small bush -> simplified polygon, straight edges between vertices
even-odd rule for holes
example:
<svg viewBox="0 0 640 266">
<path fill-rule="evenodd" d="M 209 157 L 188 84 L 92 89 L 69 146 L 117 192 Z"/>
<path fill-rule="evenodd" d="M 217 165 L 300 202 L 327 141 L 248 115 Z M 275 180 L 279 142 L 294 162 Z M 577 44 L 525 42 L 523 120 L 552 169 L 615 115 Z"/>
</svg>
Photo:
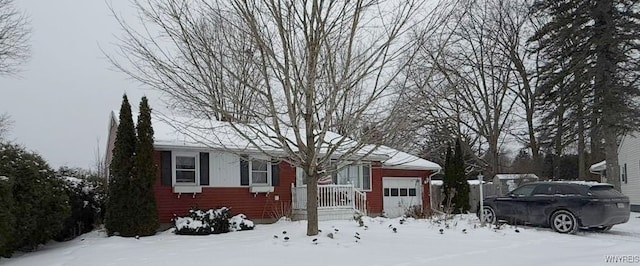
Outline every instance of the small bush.
<svg viewBox="0 0 640 266">
<path fill-rule="evenodd" d="M 359 212 L 356 212 L 354 215 L 354 219 L 358 224 L 361 227 L 365 226 L 364 225 L 363 214 Z"/>
<path fill-rule="evenodd" d="M 203 211 L 199 209 L 190 209 L 188 217 L 175 217 L 174 220 L 176 229 L 174 233 L 181 235 L 202 235 L 226 233 L 231 231 L 250 230 L 254 229 L 254 223 L 246 218 L 245 214 L 239 214 L 231 218 L 230 209 L 226 207 L 224 207 L 217 209 L 210 209 L 206 211 Z"/>
<path fill-rule="evenodd" d="M 230 231 L 232 231 L 253 230 L 255 226 L 253 222 L 254 221 L 248 220 L 244 214 L 239 214 L 235 216 L 234 216 L 229 220 L 230 226 Z"/>
</svg>

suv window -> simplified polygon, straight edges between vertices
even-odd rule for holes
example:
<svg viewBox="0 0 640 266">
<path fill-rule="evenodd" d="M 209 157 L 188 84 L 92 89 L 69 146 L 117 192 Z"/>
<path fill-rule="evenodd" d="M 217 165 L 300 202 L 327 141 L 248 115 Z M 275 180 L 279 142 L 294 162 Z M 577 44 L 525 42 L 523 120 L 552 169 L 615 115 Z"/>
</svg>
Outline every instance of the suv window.
<svg viewBox="0 0 640 266">
<path fill-rule="evenodd" d="M 555 192 L 553 188 L 550 184 L 540 184 L 542 185 L 538 185 L 533 192 L 533 195 L 552 195 L 556 194 L 553 192 Z"/>
<path fill-rule="evenodd" d="M 533 193 L 535 195 L 578 195 L 580 194 L 578 190 L 568 185 L 550 184 L 542 184 L 537 186 Z"/>
<path fill-rule="evenodd" d="M 536 186 L 534 185 L 526 185 L 518 188 L 517 188 L 509 193 L 510 194 L 515 196 L 522 197 L 530 196 Z"/>
<path fill-rule="evenodd" d="M 613 188 L 614 187 L 601 185 L 599 186 L 593 186 L 590 188 L 590 192 L 592 195 L 606 197 L 619 197 L 623 196 L 622 194 Z"/>
<path fill-rule="evenodd" d="M 558 185 L 560 186 L 556 186 L 556 194 L 567 195 L 578 195 L 580 194 L 578 190 L 573 187 L 566 185 Z"/>
</svg>

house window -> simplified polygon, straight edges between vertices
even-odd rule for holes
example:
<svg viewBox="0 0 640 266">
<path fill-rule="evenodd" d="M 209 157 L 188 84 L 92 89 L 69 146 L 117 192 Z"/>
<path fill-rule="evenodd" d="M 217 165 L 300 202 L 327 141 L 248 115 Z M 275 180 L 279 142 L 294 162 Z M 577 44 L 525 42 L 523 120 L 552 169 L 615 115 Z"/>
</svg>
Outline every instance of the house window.
<svg viewBox="0 0 640 266">
<path fill-rule="evenodd" d="M 621 176 L 622 182 L 627 183 L 627 167 L 626 163 L 625 164 L 624 163 L 622 167 Z"/>
<path fill-rule="evenodd" d="M 198 161 L 196 155 L 187 155 L 177 154 L 174 160 L 175 164 L 174 169 L 175 169 L 174 174 L 176 184 L 196 184 L 197 180 L 198 173 Z"/>
<path fill-rule="evenodd" d="M 337 175 L 337 184 L 344 185 L 351 184 L 355 187 L 362 190 L 371 190 L 371 168 L 370 164 L 360 164 L 356 165 L 350 165 L 343 168 Z"/>
<path fill-rule="evenodd" d="M 251 170 L 251 185 L 270 185 L 270 181 L 271 177 L 269 169 L 270 162 L 264 160 L 252 159 L 250 168 Z"/>
</svg>

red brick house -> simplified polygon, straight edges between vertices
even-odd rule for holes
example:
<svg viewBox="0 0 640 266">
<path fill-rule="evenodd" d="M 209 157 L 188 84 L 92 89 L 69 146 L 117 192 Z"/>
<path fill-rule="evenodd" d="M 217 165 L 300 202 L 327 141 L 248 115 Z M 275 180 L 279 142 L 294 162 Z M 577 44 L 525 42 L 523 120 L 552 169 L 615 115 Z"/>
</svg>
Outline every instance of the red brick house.
<svg viewBox="0 0 640 266">
<path fill-rule="evenodd" d="M 185 215 L 191 207 L 212 208 L 229 206 L 234 214 L 243 213 L 253 220 L 264 221 L 288 215 L 295 219 L 306 219 L 306 187 L 301 171 L 285 160 L 277 161 L 250 147 L 242 138 L 231 136 L 217 139 L 222 145 L 216 146 L 195 140 L 192 135 L 181 133 L 168 123 L 153 118 L 155 155 L 158 171 L 155 189 L 160 223 L 169 223 L 174 214 Z M 319 216 L 320 220 L 335 219 L 350 219 L 356 211 L 370 216 L 385 215 L 391 217 L 401 216 L 410 208 L 430 207 L 428 179 L 440 170 L 440 165 L 388 147 L 379 147 L 376 151 L 354 162 L 335 162 L 345 167 L 319 185 Z M 112 112 L 110 118 L 106 162 L 110 163 L 117 127 L 117 112 Z M 208 121 L 209 123 L 224 124 L 224 122 Z"/>
</svg>

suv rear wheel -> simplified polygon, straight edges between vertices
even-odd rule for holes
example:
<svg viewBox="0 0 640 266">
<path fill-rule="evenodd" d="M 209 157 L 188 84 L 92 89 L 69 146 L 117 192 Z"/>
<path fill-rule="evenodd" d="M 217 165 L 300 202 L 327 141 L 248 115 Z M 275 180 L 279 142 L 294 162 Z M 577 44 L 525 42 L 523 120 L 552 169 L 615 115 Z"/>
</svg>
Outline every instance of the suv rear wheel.
<svg viewBox="0 0 640 266">
<path fill-rule="evenodd" d="M 552 214 L 550 221 L 550 225 L 553 230 L 560 233 L 573 233 L 577 231 L 578 227 L 577 219 L 575 217 L 571 212 L 564 210 L 558 210 Z"/>
<path fill-rule="evenodd" d="M 493 208 L 489 206 L 483 206 L 482 212 L 482 216 L 481 216 L 483 220 L 480 222 L 483 222 L 489 224 L 494 224 L 496 221 L 496 217 L 495 212 Z"/>
</svg>

